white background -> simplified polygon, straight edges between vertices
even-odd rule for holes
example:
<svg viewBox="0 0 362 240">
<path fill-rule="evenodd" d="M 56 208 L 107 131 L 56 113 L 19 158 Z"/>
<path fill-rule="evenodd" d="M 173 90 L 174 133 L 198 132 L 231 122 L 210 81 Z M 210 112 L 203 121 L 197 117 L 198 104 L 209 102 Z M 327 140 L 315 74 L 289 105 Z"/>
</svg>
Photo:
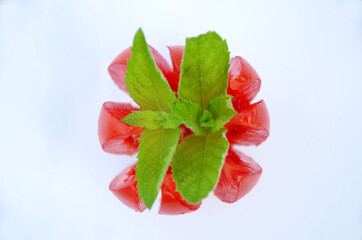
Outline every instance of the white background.
<svg viewBox="0 0 362 240">
<path fill-rule="evenodd" d="M 358 0 L 298 1 L 198 1 L 194 0 L 180 1 L 161 0 L 153 1 L 114 1 L 65 0 L 61 1 L 1 0 L 0 8 L 0 239 L 254 239 L 303 240 L 307 239 L 330 240 L 362 239 L 362 93 L 362 2 Z M 167 45 L 184 44 L 185 37 L 214 30 L 227 39 L 232 56 L 241 55 L 253 65 L 262 78 L 262 89 L 256 99 L 265 99 L 271 116 L 271 134 L 267 142 L 258 147 L 241 148 L 262 166 L 264 171 L 261 180 L 251 193 L 235 204 L 224 204 L 212 196 L 205 200 L 201 208 L 192 214 L 174 217 L 157 215 L 157 203 L 151 211 L 138 214 L 127 208 L 114 197 L 108 189 L 108 184 L 122 169 L 135 161 L 135 157 L 115 156 L 102 151 L 97 138 L 97 124 L 99 112 L 104 101 L 131 101 L 112 82 L 106 70 L 107 66 L 119 52 L 130 45 L 134 34 L 139 27 L 143 28 L 148 41 L 168 59 Z"/>
</svg>

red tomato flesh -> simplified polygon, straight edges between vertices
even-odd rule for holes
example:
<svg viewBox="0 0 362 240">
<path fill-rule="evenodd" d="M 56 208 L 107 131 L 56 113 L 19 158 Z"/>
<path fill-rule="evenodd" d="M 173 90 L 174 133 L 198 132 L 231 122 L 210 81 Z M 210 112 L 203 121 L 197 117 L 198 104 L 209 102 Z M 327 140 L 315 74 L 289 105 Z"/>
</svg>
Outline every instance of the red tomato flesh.
<svg viewBox="0 0 362 240">
<path fill-rule="evenodd" d="M 116 197 L 123 203 L 130 208 L 138 212 L 143 212 L 146 208 L 146 207 L 142 200 L 140 200 L 137 187 L 137 182 L 135 176 L 135 172 L 136 164 L 135 164 L 128 167 L 118 175 L 114 178 L 110 184 L 109 188 Z"/>
<path fill-rule="evenodd" d="M 252 66 L 244 59 L 238 56 L 231 59 L 230 61 L 229 76 L 227 93 L 237 98 L 241 102 L 239 103 L 247 104 L 256 96 L 260 89 L 261 85 L 261 81 L 259 76 Z"/>
<path fill-rule="evenodd" d="M 105 102 L 102 107 L 98 123 L 98 134 L 101 145 L 104 151 L 115 154 L 133 154 L 138 152 L 139 139 L 141 135 L 143 128 L 129 125 L 119 121 L 134 110 L 139 110 L 141 109 L 132 106 L 131 104 L 125 103 Z"/>
<path fill-rule="evenodd" d="M 159 214 L 168 215 L 176 215 L 188 213 L 196 210 L 200 207 L 201 203 L 201 202 L 197 204 L 191 204 L 182 199 L 180 193 L 176 191 L 176 185 L 174 181 L 172 175 L 171 169 L 170 167 L 164 178 L 163 183 L 161 187 L 162 194 L 161 203 L 159 211 Z"/>
<path fill-rule="evenodd" d="M 128 94 L 129 94 L 127 90 L 126 89 L 126 84 L 124 80 L 127 70 L 127 60 L 131 58 L 131 49 L 127 48 L 116 57 L 112 62 L 108 68 L 108 71 L 112 79 L 117 86 L 122 90 Z M 151 46 L 149 45 L 150 50 L 153 57 L 157 66 L 161 71 L 166 79 L 172 87 L 173 72 L 171 67 L 167 61 L 168 60 L 164 59 L 162 55 L 158 53 L 158 51 Z M 173 88 L 171 89 L 175 91 Z"/>
<path fill-rule="evenodd" d="M 240 108 L 234 104 L 234 108 L 239 112 L 224 126 L 228 129 L 226 135 L 230 144 L 251 145 L 258 145 L 265 141 L 269 135 L 270 127 L 270 123 L 269 116 L 266 105 L 263 100 L 259 101 L 259 102 Z"/>
<path fill-rule="evenodd" d="M 247 156 L 240 152 L 230 149 L 229 149 L 218 183 L 214 191 L 215 195 L 223 202 L 232 203 L 237 201 L 243 197 L 252 190 L 252 189 L 257 183 L 260 177 L 262 172 L 262 168 L 251 158 Z"/>
<path fill-rule="evenodd" d="M 179 126 L 180 132 L 180 139 L 178 143 L 179 144 L 188 136 L 193 134 L 192 130 L 191 130 L 188 128 L 183 124 Z"/>
<path fill-rule="evenodd" d="M 170 52 L 170 56 L 172 61 L 173 69 L 173 79 L 170 81 L 169 82 L 172 89 L 176 92 L 178 91 L 179 81 L 180 80 L 181 66 L 184 50 L 184 46 L 180 45 L 176 46 L 168 46 L 168 48 Z"/>
</svg>

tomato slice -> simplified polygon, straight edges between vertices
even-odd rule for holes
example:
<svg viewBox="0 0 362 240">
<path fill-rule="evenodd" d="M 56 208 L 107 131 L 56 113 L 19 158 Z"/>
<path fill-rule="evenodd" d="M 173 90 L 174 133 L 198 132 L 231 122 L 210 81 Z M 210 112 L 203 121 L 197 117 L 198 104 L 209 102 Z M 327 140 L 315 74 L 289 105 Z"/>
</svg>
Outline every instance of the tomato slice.
<svg viewBox="0 0 362 240">
<path fill-rule="evenodd" d="M 168 215 L 176 215 L 183 214 L 195 211 L 196 210 L 201 206 L 201 202 L 197 204 L 191 204 L 182 199 L 180 193 L 176 191 L 176 185 L 173 179 L 171 169 L 170 167 L 164 178 L 163 183 L 161 187 L 162 194 L 161 203 L 159 211 L 159 214 Z"/>
<path fill-rule="evenodd" d="M 268 138 L 270 129 L 270 123 L 268 111 L 266 106 L 263 100 L 258 102 L 247 106 L 242 107 L 234 106 L 234 107 L 238 112 L 225 126 L 227 130 L 226 136 L 231 144 L 250 145 L 258 145 L 265 141 Z"/>
<path fill-rule="evenodd" d="M 260 177 L 262 172 L 262 168 L 251 158 L 247 156 L 240 152 L 236 151 L 232 149 L 229 149 L 220 177 L 219 181 L 214 191 L 214 193 L 221 201 L 229 203 L 233 203 L 237 201 L 243 197 L 252 190 L 252 189 L 257 183 Z"/>
<path fill-rule="evenodd" d="M 227 93 L 237 98 L 240 103 L 247 104 L 256 96 L 260 89 L 261 85 L 261 81 L 259 76 L 252 66 L 244 59 L 238 56 L 236 56 L 230 60 L 228 87 Z"/>
<path fill-rule="evenodd" d="M 193 134 L 192 130 L 191 130 L 188 128 L 183 124 L 179 126 L 180 132 L 180 141 L 177 143 L 179 144 L 188 136 Z"/>
<path fill-rule="evenodd" d="M 126 89 L 126 84 L 124 80 L 126 74 L 127 68 L 127 60 L 131 58 L 131 49 L 127 48 L 116 57 L 112 62 L 108 68 L 108 71 L 112 79 L 117 86 L 122 90 L 128 94 L 128 92 Z M 149 45 L 150 50 L 152 54 L 156 64 L 163 74 L 171 86 L 174 77 L 173 76 L 173 72 L 170 65 L 169 64 L 166 59 L 163 58 L 161 54 L 157 53 L 159 52 L 151 46 Z"/>
<path fill-rule="evenodd" d="M 171 82 L 170 80 L 170 85 L 173 90 L 173 91 L 177 92 L 178 90 L 179 83 L 181 70 L 181 66 L 184 50 L 184 46 L 182 45 L 177 45 L 175 46 L 168 46 L 168 48 L 170 52 L 170 56 L 172 61 L 173 69 L 173 78 Z"/>
<path fill-rule="evenodd" d="M 99 117 L 98 128 L 98 132 L 99 140 L 104 151 L 111 153 L 118 154 L 133 154 L 137 152 L 139 143 L 138 141 L 141 135 L 143 128 L 129 125 L 119 121 L 134 110 L 139 110 L 141 109 L 132 106 L 131 104 L 125 103 L 105 102 L 102 107 L 102 109 Z"/>
<path fill-rule="evenodd" d="M 131 52 L 130 48 L 127 48 L 118 55 L 111 63 L 108 68 L 108 71 L 112 79 L 117 86 L 122 90 L 128 94 L 129 94 L 127 90 L 126 89 L 126 84 L 124 80 L 127 69 L 127 59 L 131 59 Z"/>
<path fill-rule="evenodd" d="M 135 177 L 135 173 L 136 163 L 128 167 L 113 179 L 110 184 L 109 188 L 116 197 L 123 203 L 130 208 L 138 212 L 143 212 L 146 208 L 146 207 L 142 200 L 140 200 L 138 191 L 137 186 L 137 182 Z"/>
</svg>

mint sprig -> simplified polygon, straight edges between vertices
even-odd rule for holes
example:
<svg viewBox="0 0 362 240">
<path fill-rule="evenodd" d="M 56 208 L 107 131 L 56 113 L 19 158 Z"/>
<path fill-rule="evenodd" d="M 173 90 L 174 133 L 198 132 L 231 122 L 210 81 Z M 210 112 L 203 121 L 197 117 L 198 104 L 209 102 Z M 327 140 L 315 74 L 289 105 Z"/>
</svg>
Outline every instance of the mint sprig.
<svg viewBox="0 0 362 240">
<path fill-rule="evenodd" d="M 179 191 L 183 198 L 189 202 L 195 204 L 199 202 L 209 194 L 209 192 L 213 190 L 217 183 L 220 175 L 220 173 L 228 147 L 228 142 L 225 136 L 225 130 L 221 130 L 221 131 L 203 136 L 192 135 L 185 139 L 177 148 L 173 158 L 172 165 L 173 176 L 176 183 L 176 190 Z"/>
<path fill-rule="evenodd" d="M 145 111 L 133 111 L 122 119 L 122 122 L 126 123 L 130 125 L 142 127 L 145 127 L 149 129 L 156 129 L 160 127 L 161 126 L 157 120 L 158 118 L 161 114 L 161 112 L 157 112 L 148 110 L 143 110 Z"/>
<path fill-rule="evenodd" d="M 139 160 L 136 169 L 136 180 L 138 180 L 138 188 L 140 197 L 144 202 L 146 206 L 150 209 L 158 195 L 158 191 L 162 183 L 162 181 L 172 160 L 172 156 L 175 150 L 180 137 L 180 133 L 179 129 L 166 129 L 162 127 L 155 130 L 150 130 L 146 128 L 142 133 L 140 142 L 138 158 Z"/>
<path fill-rule="evenodd" d="M 186 41 L 184 56 L 182 61 L 180 82 L 178 96 L 184 100 L 188 100 L 199 105 L 204 109 L 206 109 L 210 101 L 214 98 L 222 94 L 226 94 L 228 75 L 230 57 L 226 41 L 221 38 L 216 32 L 208 32 L 197 37 L 189 38 Z"/>
<path fill-rule="evenodd" d="M 188 127 L 193 131 L 195 135 L 197 135 L 201 136 L 206 134 L 206 130 L 201 126 L 200 125 L 200 119 L 203 115 L 203 111 L 200 105 L 192 103 L 188 101 L 185 101 L 181 99 L 178 99 L 180 100 L 173 102 L 175 103 L 171 105 L 172 112 L 175 114 L 180 116 L 187 127 Z"/>
<path fill-rule="evenodd" d="M 181 125 L 183 122 L 182 118 L 180 116 L 173 113 L 157 112 L 155 111 L 145 110 L 143 111 L 133 111 L 122 119 L 122 122 L 135 126 L 145 127 L 149 129 L 157 129 L 162 126 L 162 127 L 167 128 L 174 129 Z"/>
<path fill-rule="evenodd" d="M 237 113 L 233 108 L 231 101 L 231 96 L 229 95 L 223 94 L 211 100 L 208 109 L 212 115 L 214 119 L 214 125 L 207 131 L 210 133 L 216 132 L 220 129 Z"/>
<path fill-rule="evenodd" d="M 133 46 L 131 49 L 132 55 L 128 62 L 127 71 L 125 79 L 127 90 L 134 101 L 144 110 L 163 111 L 170 112 L 170 108 L 169 103 L 176 100 L 175 94 L 171 89 L 169 85 L 156 65 L 147 44 L 143 33 L 141 29 L 139 29 L 134 38 Z"/>
<path fill-rule="evenodd" d="M 229 54 L 226 42 L 216 32 L 209 32 L 194 38 L 187 39 L 181 70 L 180 85 L 177 98 L 170 88 L 154 61 L 147 44 L 143 33 L 141 29 L 135 34 L 132 50 L 132 56 L 128 63 L 126 78 L 127 89 L 133 99 L 143 110 L 133 112 L 125 117 L 121 121 L 130 125 L 145 127 L 140 140 L 136 177 L 140 197 L 148 208 L 151 208 L 156 198 L 166 172 L 172 161 L 173 173 L 176 184 L 176 188 L 184 198 L 191 203 L 197 203 L 207 196 L 214 188 L 219 178 L 225 155 L 229 145 L 226 139 L 224 126 L 236 112 L 232 108 L 230 97 L 226 94 L 229 63 Z M 180 136 L 179 127 L 183 123 L 195 133 L 177 146 Z"/>
</svg>

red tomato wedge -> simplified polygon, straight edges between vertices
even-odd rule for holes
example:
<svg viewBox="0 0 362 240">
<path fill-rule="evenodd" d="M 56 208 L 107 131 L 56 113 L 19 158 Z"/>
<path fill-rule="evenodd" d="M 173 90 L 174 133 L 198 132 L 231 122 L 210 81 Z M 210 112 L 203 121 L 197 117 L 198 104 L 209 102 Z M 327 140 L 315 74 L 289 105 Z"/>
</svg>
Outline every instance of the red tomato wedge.
<svg viewBox="0 0 362 240">
<path fill-rule="evenodd" d="M 180 45 L 176 45 L 178 46 L 168 46 L 168 48 L 170 52 L 170 56 L 172 61 L 173 69 L 173 77 L 172 81 L 169 81 L 171 87 L 176 93 L 178 90 L 179 83 L 180 77 L 182 60 L 184 51 L 184 46 Z"/>
<path fill-rule="evenodd" d="M 224 126 L 228 129 L 226 135 L 230 144 L 251 145 L 258 145 L 265 141 L 269 135 L 270 127 L 270 123 L 269 116 L 266 105 L 263 100 L 248 106 L 240 107 L 234 105 L 234 108 L 239 112 Z"/>
<path fill-rule="evenodd" d="M 261 81 L 259 76 L 252 66 L 244 59 L 238 56 L 231 59 L 230 62 L 229 74 L 228 87 L 227 93 L 237 98 L 240 103 L 247 104 L 256 96 L 260 89 L 261 85 Z"/>
<path fill-rule="evenodd" d="M 188 136 L 193 134 L 192 130 L 191 130 L 188 128 L 183 124 L 180 127 L 179 125 L 180 133 L 180 141 L 177 143 L 180 143 Z"/>
<path fill-rule="evenodd" d="M 252 189 L 257 183 L 260 177 L 262 172 L 262 168 L 251 158 L 247 156 L 240 152 L 230 149 L 229 149 L 218 183 L 214 191 L 215 195 L 223 202 L 232 203 L 237 201 L 249 193 Z"/>
<path fill-rule="evenodd" d="M 161 203 L 159 211 L 159 214 L 168 215 L 176 215 L 188 213 L 196 210 L 200 207 L 201 203 L 201 202 L 197 204 L 191 204 L 182 199 L 180 193 L 176 191 L 176 185 L 174 181 L 172 175 L 171 169 L 170 167 L 164 178 L 163 183 L 161 187 L 162 194 Z"/>
<path fill-rule="evenodd" d="M 123 203 L 130 208 L 138 212 L 143 212 L 146 208 L 146 207 L 142 200 L 140 200 L 137 187 L 137 182 L 135 177 L 135 173 L 136 163 L 128 167 L 113 179 L 110 184 L 109 188 L 116 197 Z"/>
<path fill-rule="evenodd" d="M 127 70 L 127 60 L 131 58 L 131 49 L 127 48 L 116 57 L 112 62 L 108 68 L 108 71 L 112 79 L 117 86 L 122 90 L 128 94 L 129 94 L 127 90 L 126 89 L 126 84 L 124 80 Z M 173 72 L 171 67 L 169 64 L 158 51 L 151 46 L 149 45 L 150 50 L 153 57 L 157 66 L 161 71 L 171 86 L 172 86 Z"/>
<path fill-rule="evenodd" d="M 168 46 L 168 50 L 169 49 L 172 62 L 173 68 L 174 73 L 180 73 L 181 71 L 181 65 L 183 57 L 184 51 L 184 46 L 182 45 L 177 45 L 173 46 Z"/>
<path fill-rule="evenodd" d="M 105 102 L 102 107 L 98 123 L 98 134 L 101 145 L 104 151 L 115 154 L 133 154 L 138 152 L 139 139 L 141 135 L 143 128 L 129 125 L 119 121 L 134 110 L 139 110 L 141 109 L 132 106 L 131 104 L 125 103 Z"/>
</svg>

